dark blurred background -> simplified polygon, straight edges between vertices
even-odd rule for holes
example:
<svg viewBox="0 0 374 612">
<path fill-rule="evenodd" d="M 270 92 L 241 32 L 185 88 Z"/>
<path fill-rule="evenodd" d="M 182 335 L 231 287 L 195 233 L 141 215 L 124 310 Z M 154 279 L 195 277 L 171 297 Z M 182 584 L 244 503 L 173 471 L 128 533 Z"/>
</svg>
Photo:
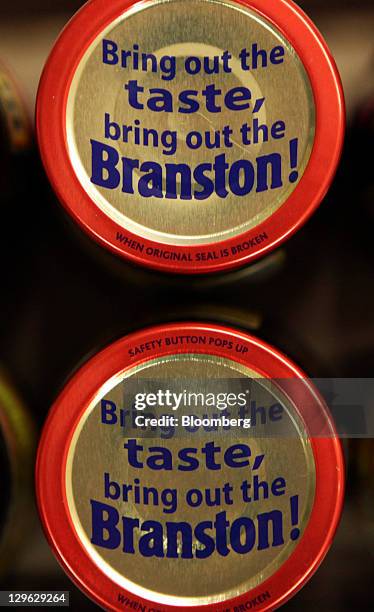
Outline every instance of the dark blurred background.
<svg viewBox="0 0 374 612">
<path fill-rule="evenodd" d="M 342 76 L 347 101 L 348 127 L 346 144 L 341 166 L 331 191 L 313 218 L 284 248 L 267 262 L 212 280 L 175 279 L 158 276 L 115 261 L 70 226 L 49 187 L 35 151 L 14 161 L 10 192 L 0 197 L 1 225 L 2 297 L 0 308 L 0 364 L 6 368 L 40 428 L 53 401 L 67 377 L 89 354 L 125 333 L 153 323 L 174 319 L 209 319 L 231 323 L 254 332 L 293 358 L 311 376 L 342 377 L 373 377 L 374 365 L 374 173 L 373 169 L 374 117 L 374 0 L 306 0 L 300 3 L 323 33 L 335 57 Z M 310 583 L 283 609 L 290 610 L 343 612 L 354 609 L 371 610 L 374 606 L 372 587 L 374 574 L 374 443 L 357 440 L 345 443 L 348 467 L 347 498 L 341 526 L 329 555 Z M 37 85 L 44 62 L 56 36 L 81 2 L 66 0 L 42 1 L 15 0 L 0 5 L 0 56 L 18 80 L 33 116 Z M 0 585 L 5 589 L 50 589 L 71 590 L 71 608 L 96 609 L 67 579 L 52 556 L 35 518 L 35 525 L 18 554 L 9 560 L 9 572 Z"/>
</svg>

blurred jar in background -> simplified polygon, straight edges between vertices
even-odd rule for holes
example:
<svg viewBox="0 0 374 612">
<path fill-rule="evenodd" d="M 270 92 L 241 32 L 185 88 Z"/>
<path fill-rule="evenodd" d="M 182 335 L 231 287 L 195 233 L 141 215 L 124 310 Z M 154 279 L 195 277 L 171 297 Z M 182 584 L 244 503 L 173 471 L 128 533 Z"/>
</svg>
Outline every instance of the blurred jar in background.
<svg viewBox="0 0 374 612">
<path fill-rule="evenodd" d="M 373 238 L 374 216 L 374 186 L 373 163 L 374 119 L 374 80 L 371 95 L 362 100 L 356 109 L 348 129 L 345 155 L 343 160 L 341 177 L 342 187 L 345 191 L 343 214 L 345 229 L 342 239 L 345 248 L 341 258 L 342 280 L 339 286 L 339 299 L 341 306 L 339 311 L 340 323 L 344 339 L 341 350 L 343 376 L 355 379 L 374 379 L 374 339 L 372 331 L 372 315 L 374 304 L 374 295 L 372 282 L 374 257 Z M 368 434 L 366 438 L 349 438 L 348 491 L 358 513 L 360 529 L 365 532 L 365 543 L 374 541 L 374 443 L 373 435 L 374 397 L 373 393 L 372 406 L 368 404 L 367 408 L 370 412 L 364 415 L 363 427 L 366 427 Z M 365 286 L 365 296 L 361 295 Z"/>
<path fill-rule="evenodd" d="M 353 508 L 354 517 L 355 522 L 358 526 L 357 531 L 357 540 L 362 542 L 361 549 L 365 549 L 373 560 L 374 532 L 374 440 L 371 436 L 367 438 L 352 438 L 348 441 L 349 445 L 349 457 L 347 478 L 348 484 L 347 494 Z"/>
<path fill-rule="evenodd" d="M 360 531 L 364 533 L 365 546 L 372 553 L 372 546 L 374 542 L 374 348 L 361 350 L 354 350 L 346 359 L 344 374 L 346 378 L 356 379 L 358 385 L 361 378 L 365 381 L 365 387 L 371 395 L 366 395 L 366 408 L 362 415 L 361 430 L 366 431 L 366 437 L 353 437 L 348 440 L 350 460 L 348 466 L 348 491 L 356 512 Z"/>
<path fill-rule="evenodd" d="M 1 472 L 0 491 L 0 574 L 3 575 L 12 570 L 12 559 L 20 554 L 18 547 L 22 548 L 29 529 L 29 518 L 32 514 L 33 494 L 33 475 L 35 444 L 35 433 L 34 426 L 22 402 L 6 377 L 4 373 L 0 370 L 0 468 Z"/>
<path fill-rule="evenodd" d="M 41 178 L 41 174 L 38 170 L 38 158 L 34 144 L 31 119 L 31 114 L 24 100 L 23 94 L 11 71 L 0 58 L 0 212 L 1 216 L 0 231 L 0 250 L 2 313 L 0 320 L 0 361 L 9 365 L 9 346 L 7 346 L 6 337 L 11 330 L 23 309 L 25 296 L 32 281 L 32 272 L 35 259 L 36 245 L 41 243 L 36 230 L 40 225 L 40 219 L 43 215 L 43 205 L 44 201 Z M 9 370 L 14 377 L 18 388 L 20 380 L 17 372 L 13 372 L 10 364 Z"/>
<path fill-rule="evenodd" d="M 24 171 L 25 156 L 30 150 L 32 142 L 32 135 L 30 117 L 21 93 L 13 77 L 0 60 L 0 162 L 1 166 L 0 175 L 0 199 L 2 206 L 2 215 L 4 210 L 4 204 L 10 205 L 25 186 L 26 177 Z"/>
<path fill-rule="evenodd" d="M 374 220 L 374 178 L 372 168 L 374 129 L 374 89 L 372 95 L 361 103 L 355 114 L 354 120 L 351 127 L 350 140 L 351 163 L 352 167 L 351 178 L 352 187 L 357 191 L 359 210 L 360 213 L 369 218 L 370 224 L 369 226 L 370 230 Z"/>
</svg>

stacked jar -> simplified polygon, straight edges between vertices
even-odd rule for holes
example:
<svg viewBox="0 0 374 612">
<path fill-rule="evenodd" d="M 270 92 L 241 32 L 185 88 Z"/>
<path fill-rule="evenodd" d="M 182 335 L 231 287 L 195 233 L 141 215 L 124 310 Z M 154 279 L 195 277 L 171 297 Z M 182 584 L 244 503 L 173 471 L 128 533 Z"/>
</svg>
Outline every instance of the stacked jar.
<svg viewBox="0 0 374 612">
<path fill-rule="evenodd" d="M 287 0 L 183 0 L 159 1 L 91 0 L 75 15 L 56 42 L 42 75 L 37 104 L 37 132 L 41 154 L 50 182 L 81 239 L 116 279 L 119 300 L 124 299 L 122 320 L 100 322 L 109 340 L 125 329 L 135 330 L 98 352 L 69 379 L 50 412 L 41 441 L 37 465 L 37 495 L 42 522 L 57 558 L 77 585 L 98 604 L 113 611 L 127 607 L 147 609 L 271 610 L 285 602 L 312 576 L 331 545 L 343 504 L 344 468 L 342 448 L 326 403 L 303 371 L 272 344 L 304 360 L 296 329 L 287 318 L 287 278 L 299 265 L 278 248 L 308 220 L 327 192 L 340 159 L 344 130 L 344 101 L 338 73 L 324 40 L 304 13 Z M 304 352 L 308 374 L 321 375 L 312 344 Z"/>
</svg>

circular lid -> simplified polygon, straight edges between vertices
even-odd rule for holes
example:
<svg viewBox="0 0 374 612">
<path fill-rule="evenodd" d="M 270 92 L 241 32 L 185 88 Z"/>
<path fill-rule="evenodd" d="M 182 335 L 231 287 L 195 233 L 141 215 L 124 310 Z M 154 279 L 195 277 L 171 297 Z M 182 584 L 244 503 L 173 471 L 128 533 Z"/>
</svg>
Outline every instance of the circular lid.
<svg viewBox="0 0 374 612">
<path fill-rule="evenodd" d="M 344 128 L 344 100 L 336 68 L 323 39 L 304 13 L 289 0 L 148 0 L 91 0 L 77 13 L 64 30 L 51 53 L 42 77 L 37 104 L 37 129 L 42 158 L 53 185 L 66 210 L 94 239 L 120 256 L 153 268 L 176 273 L 204 273 L 221 271 L 240 266 L 275 248 L 301 226 L 322 200 L 334 175 L 341 151 Z"/>
<path fill-rule="evenodd" d="M 119 340 L 89 361 L 71 380 L 56 401 L 43 432 L 37 460 L 37 492 L 39 508 L 47 536 L 63 568 L 88 595 L 106 609 L 141 606 L 148 610 L 191 609 L 234 610 L 253 602 L 260 611 L 274 609 L 299 589 L 317 568 L 331 543 L 342 508 L 344 471 L 341 447 L 324 404 L 311 384 L 296 367 L 274 349 L 241 332 L 209 324 L 184 323 L 151 328 Z"/>
</svg>

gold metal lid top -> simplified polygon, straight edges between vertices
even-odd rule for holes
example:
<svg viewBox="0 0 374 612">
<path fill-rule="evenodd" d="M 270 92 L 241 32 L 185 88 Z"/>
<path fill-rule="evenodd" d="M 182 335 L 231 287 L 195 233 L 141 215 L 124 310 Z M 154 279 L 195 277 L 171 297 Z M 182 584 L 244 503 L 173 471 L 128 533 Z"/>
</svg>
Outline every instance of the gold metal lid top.
<svg viewBox="0 0 374 612">
<path fill-rule="evenodd" d="M 66 131 L 69 154 L 76 176 L 90 197 L 103 212 L 120 226 L 142 238 L 166 245 L 199 245 L 216 243 L 239 235 L 260 225 L 277 211 L 295 189 L 309 161 L 315 135 L 315 108 L 312 88 L 304 66 L 294 48 L 277 27 L 258 13 L 241 4 L 227 0 L 153 0 L 135 5 L 102 30 L 85 51 L 74 74 L 69 92 L 66 113 Z"/>
<path fill-rule="evenodd" d="M 256 372 L 233 361 L 209 355 L 187 354 L 165 357 L 134 368 L 110 381 L 83 413 L 77 425 L 69 448 L 66 470 L 66 492 L 70 515 L 81 543 L 98 568 L 119 586 L 141 598 L 150 598 L 159 604 L 190 606 L 218 603 L 251 591 L 264 583 L 289 559 L 309 521 L 314 500 L 316 471 L 311 443 L 305 435 L 302 421 L 292 405 L 280 392 L 271 398 Z M 245 406 L 265 406 L 279 417 L 264 426 L 260 412 L 252 420 L 252 431 L 244 427 L 212 426 L 211 418 L 228 418 L 228 410 L 200 406 L 195 397 L 202 393 L 208 402 L 208 380 L 210 393 L 214 388 L 216 400 L 230 402 L 230 417 L 245 418 L 244 399 L 247 390 L 252 390 Z M 183 388 L 184 398 L 176 411 L 153 400 L 150 391 L 158 388 L 157 394 Z M 162 425 L 136 426 L 136 418 L 161 420 Z M 192 392 L 193 409 L 186 404 L 188 392 Z M 151 403 L 137 412 L 136 405 L 144 406 L 144 400 Z M 199 417 L 210 422 L 199 427 Z"/>
</svg>

